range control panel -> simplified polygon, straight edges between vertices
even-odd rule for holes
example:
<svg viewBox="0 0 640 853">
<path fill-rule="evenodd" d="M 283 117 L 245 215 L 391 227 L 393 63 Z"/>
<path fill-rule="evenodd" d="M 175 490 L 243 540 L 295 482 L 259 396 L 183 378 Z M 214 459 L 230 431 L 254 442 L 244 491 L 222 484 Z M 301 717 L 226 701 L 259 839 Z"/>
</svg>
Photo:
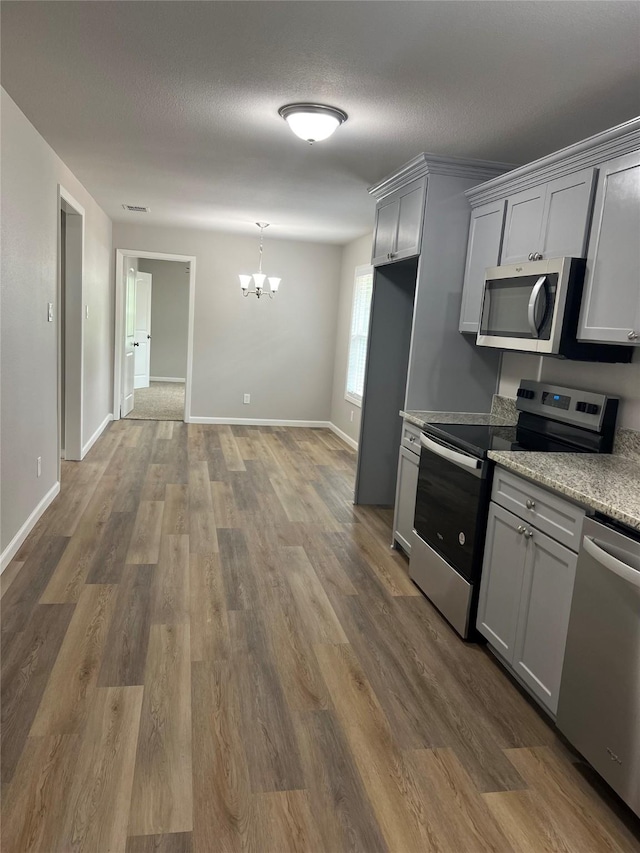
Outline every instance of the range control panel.
<svg viewBox="0 0 640 853">
<path fill-rule="evenodd" d="M 523 411 L 579 426 L 583 428 L 598 432 L 615 422 L 619 400 L 604 394 L 552 385 L 531 380 L 522 380 L 517 392 L 517 409 Z"/>
</svg>

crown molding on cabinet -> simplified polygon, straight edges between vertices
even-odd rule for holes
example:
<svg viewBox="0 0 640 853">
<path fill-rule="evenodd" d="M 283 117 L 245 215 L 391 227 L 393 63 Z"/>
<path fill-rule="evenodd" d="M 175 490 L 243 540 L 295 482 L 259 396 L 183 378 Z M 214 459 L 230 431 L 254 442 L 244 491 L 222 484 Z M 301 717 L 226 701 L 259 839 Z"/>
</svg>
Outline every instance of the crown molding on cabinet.
<svg viewBox="0 0 640 853">
<path fill-rule="evenodd" d="M 514 168 L 514 164 L 501 163 L 491 161 L 467 159 L 448 157 L 427 153 L 421 153 L 394 172 L 376 184 L 369 187 L 368 192 L 378 200 L 413 181 L 426 175 L 433 174 L 467 178 L 476 178 L 480 181 L 487 180 Z"/>
<path fill-rule="evenodd" d="M 466 191 L 466 195 L 472 207 L 477 207 L 560 177 L 594 166 L 638 149 L 640 145 L 640 116 L 525 165 L 521 166 Z"/>
</svg>

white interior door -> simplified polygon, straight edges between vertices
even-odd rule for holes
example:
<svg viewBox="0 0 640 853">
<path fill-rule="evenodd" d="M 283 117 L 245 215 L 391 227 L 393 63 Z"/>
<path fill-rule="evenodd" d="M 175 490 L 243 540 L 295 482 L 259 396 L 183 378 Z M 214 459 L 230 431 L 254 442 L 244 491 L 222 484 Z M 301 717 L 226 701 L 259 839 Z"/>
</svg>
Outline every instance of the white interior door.
<svg viewBox="0 0 640 853">
<path fill-rule="evenodd" d="M 150 381 L 151 316 L 152 276 L 148 273 L 138 272 L 136 276 L 135 293 L 135 324 L 134 347 L 135 351 L 134 360 L 135 369 L 134 378 L 134 389 L 149 387 Z"/>
<path fill-rule="evenodd" d="M 135 269 L 127 267 L 126 272 L 125 315 L 124 354 L 122 377 L 123 381 L 123 390 L 121 410 L 121 416 L 125 417 L 134 407 L 134 356 L 136 293 L 136 273 Z"/>
</svg>

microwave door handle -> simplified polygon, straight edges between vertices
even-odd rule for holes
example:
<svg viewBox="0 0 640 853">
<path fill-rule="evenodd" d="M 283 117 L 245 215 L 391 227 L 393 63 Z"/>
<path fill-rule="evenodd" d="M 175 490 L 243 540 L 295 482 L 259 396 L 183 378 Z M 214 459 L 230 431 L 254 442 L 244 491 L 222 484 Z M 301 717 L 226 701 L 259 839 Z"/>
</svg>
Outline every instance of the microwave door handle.
<svg viewBox="0 0 640 853">
<path fill-rule="evenodd" d="M 481 463 L 479 460 L 458 452 L 443 445 L 431 439 L 423 434 L 420 438 L 420 442 L 422 446 L 436 454 L 462 467 L 468 468 L 475 471 L 480 467 Z"/>
<path fill-rule="evenodd" d="M 544 288 L 546 280 L 546 276 L 544 275 L 539 277 L 532 290 L 528 305 L 528 323 L 534 338 L 538 338 L 540 330 L 538 325 L 537 318 L 538 313 L 537 309 L 539 300 Z"/>
<path fill-rule="evenodd" d="M 639 588 L 640 588 L 640 572 L 615 557 L 598 544 L 593 537 L 583 536 L 583 549 L 588 554 L 597 562 L 626 581 Z"/>
</svg>

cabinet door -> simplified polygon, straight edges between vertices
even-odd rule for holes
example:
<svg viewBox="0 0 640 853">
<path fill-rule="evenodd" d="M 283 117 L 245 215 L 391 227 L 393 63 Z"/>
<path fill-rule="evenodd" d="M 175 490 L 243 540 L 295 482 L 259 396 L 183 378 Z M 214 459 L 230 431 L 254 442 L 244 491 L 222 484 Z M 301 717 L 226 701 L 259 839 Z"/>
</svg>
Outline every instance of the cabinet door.
<svg viewBox="0 0 640 853">
<path fill-rule="evenodd" d="M 507 199 L 506 221 L 501 263 L 505 265 L 526 261 L 530 253 L 534 253 L 539 251 L 540 236 L 545 204 L 546 185 L 542 185 L 531 189 L 525 190 L 512 196 Z"/>
<path fill-rule="evenodd" d="M 372 255 L 372 265 L 388 263 L 390 259 L 390 255 L 395 246 L 400 206 L 400 201 L 395 193 L 379 203 L 376 210 L 376 220 L 374 232 Z"/>
<path fill-rule="evenodd" d="M 587 169 L 579 172 L 561 177 L 547 184 L 541 236 L 536 251 L 540 252 L 544 259 L 559 257 L 585 257 L 595 183 L 596 169 Z"/>
<path fill-rule="evenodd" d="M 403 188 L 399 200 L 398 226 L 395 246 L 393 250 L 393 260 L 400 260 L 420 254 L 423 218 L 426 178 L 415 181 Z"/>
<path fill-rule="evenodd" d="M 534 529 L 527 527 L 534 534 L 528 541 L 513 662 L 514 670 L 530 689 L 552 714 L 556 714 L 575 575 L 577 555 L 547 536 Z"/>
<path fill-rule="evenodd" d="M 514 651 L 527 545 L 527 541 L 523 536 L 524 524 L 516 516 L 491 502 L 489 513 L 477 619 L 477 628 L 509 664 L 514 660 Z"/>
<path fill-rule="evenodd" d="M 640 150 L 610 161 L 601 167 L 587 256 L 587 268 L 578 335 L 578 340 L 611 343 L 640 344 L 640 279 L 639 248 L 640 220 Z"/>
<path fill-rule="evenodd" d="M 418 481 L 418 456 L 401 446 L 398 470 L 398 474 L 394 520 L 394 538 L 400 544 L 407 554 L 410 554 L 414 535 L 413 531 L 417 485 Z"/>
<path fill-rule="evenodd" d="M 477 333 L 479 327 L 482 298 L 486 268 L 499 265 L 506 201 L 501 201 L 486 204 L 473 210 L 471 216 L 459 329 L 462 332 Z"/>
</svg>

